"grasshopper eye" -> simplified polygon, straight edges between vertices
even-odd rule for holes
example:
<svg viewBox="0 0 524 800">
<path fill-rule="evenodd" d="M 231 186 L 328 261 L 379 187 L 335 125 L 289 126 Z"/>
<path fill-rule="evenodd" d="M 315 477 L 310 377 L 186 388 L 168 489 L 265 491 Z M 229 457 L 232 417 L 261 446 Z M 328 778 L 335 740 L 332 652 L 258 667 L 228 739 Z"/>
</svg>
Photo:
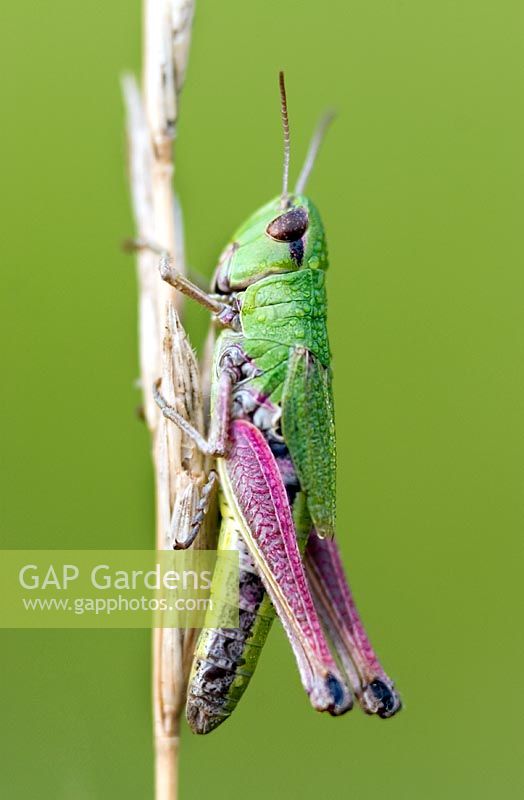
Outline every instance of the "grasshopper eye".
<svg viewBox="0 0 524 800">
<path fill-rule="evenodd" d="M 284 242 L 294 242 L 302 238 L 307 230 L 309 221 L 307 210 L 302 206 L 298 206 L 274 219 L 266 228 L 266 232 L 268 236 L 277 241 Z"/>
</svg>

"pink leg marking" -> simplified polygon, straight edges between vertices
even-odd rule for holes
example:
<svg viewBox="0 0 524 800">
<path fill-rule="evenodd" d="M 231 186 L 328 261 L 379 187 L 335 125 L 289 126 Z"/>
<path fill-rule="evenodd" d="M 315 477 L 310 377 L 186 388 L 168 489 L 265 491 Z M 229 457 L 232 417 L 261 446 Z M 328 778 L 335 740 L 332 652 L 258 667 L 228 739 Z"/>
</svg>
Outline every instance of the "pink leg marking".
<svg viewBox="0 0 524 800">
<path fill-rule="evenodd" d="M 371 645 L 358 612 L 345 576 L 337 543 L 333 540 L 320 539 L 313 530 L 308 541 L 305 558 L 308 577 L 317 607 L 361 705 L 366 713 L 377 714 L 381 717 L 386 718 L 394 715 L 401 708 L 401 702 L 392 682 L 383 669 Z"/>
<path fill-rule="evenodd" d="M 286 491 L 275 459 L 261 432 L 249 422 L 237 419 L 230 427 L 230 447 L 227 459 L 220 463 L 225 470 L 234 504 L 245 521 L 247 530 L 246 543 L 254 558 L 265 586 L 282 621 L 297 660 L 303 683 L 314 707 L 337 715 L 349 710 L 352 704 L 351 695 L 341 678 L 326 641 L 309 589 L 296 539 L 296 535 Z"/>
</svg>

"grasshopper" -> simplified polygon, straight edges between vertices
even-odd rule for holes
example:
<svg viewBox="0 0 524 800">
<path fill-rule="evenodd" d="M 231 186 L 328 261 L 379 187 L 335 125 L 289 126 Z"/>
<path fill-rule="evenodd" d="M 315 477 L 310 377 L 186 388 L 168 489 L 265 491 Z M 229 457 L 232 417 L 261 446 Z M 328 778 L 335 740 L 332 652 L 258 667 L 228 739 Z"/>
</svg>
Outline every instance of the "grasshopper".
<svg viewBox="0 0 524 800">
<path fill-rule="evenodd" d="M 215 464 L 204 487 L 188 540 L 175 546 L 189 546 L 196 536 L 208 508 L 214 484 L 218 482 L 220 517 L 219 550 L 237 549 L 240 561 L 238 629 L 203 629 L 197 645 L 188 689 L 187 716 L 192 731 L 202 734 L 213 730 L 231 714 L 248 685 L 276 613 L 280 617 L 295 655 L 302 683 L 314 708 L 338 716 L 352 708 L 354 694 L 364 711 L 387 719 L 401 708 L 393 683 L 382 668 L 368 640 L 347 584 L 335 539 L 335 432 L 330 360 L 326 321 L 327 305 L 325 283 L 328 255 L 324 230 L 318 211 L 304 191 L 329 120 L 325 118 L 315 133 L 294 192 L 289 192 L 290 137 L 284 76 L 279 73 L 284 141 L 283 185 L 281 194 L 258 210 L 237 231 L 219 259 L 210 294 L 175 272 L 167 255 L 160 260 L 161 278 L 207 308 L 221 329 L 215 342 L 212 375 L 210 425 L 206 439 L 166 401 L 157 382 L 153 391 L 164 416 L 178 425 Z M 216 601 L 224 597 L 228 575 L 218 569 L 211 592 Z M 333 657 L 327 639 L 337 654 L 338 664 Z"/>
</svg>

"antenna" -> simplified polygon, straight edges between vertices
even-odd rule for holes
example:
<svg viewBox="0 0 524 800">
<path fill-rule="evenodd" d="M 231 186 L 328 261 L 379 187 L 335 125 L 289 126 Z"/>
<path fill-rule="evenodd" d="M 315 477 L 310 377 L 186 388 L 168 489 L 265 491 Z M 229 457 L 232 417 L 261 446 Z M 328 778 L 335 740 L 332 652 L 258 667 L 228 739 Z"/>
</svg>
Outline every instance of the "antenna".
<svg viewBox="0 0 524 800">
<path fill-rule="evenodd" d="M 281 206 L 284 210 L 288 206 L 289 202 L 288 186 L 289 180 L 290 150 L 290 135 L 288 114 L 284 72 L 280 70 L 279 77 L 279 81 L 281 104 L 281 113 L 284 138 L 284 153 L 283 176 Z"/>
<path fill-rule="evenodd" d="M 313 168 L 322 143 L 326 133 L 335 116 L 335 111 L 328 111 L 320 120 L 315 130 L 312 138 L 309 147 L 305 161 L 295 187 L 295 194 L 302 194 L 304 190 Z"/>
</svg>

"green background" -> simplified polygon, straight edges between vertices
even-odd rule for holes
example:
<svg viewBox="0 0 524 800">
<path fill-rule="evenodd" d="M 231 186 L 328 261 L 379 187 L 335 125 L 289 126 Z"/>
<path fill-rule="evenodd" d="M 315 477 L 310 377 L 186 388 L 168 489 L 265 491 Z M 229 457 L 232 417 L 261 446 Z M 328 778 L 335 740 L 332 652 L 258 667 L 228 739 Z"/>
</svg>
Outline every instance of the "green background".
<svg viewBox="0 0 524 800">
<path fill-rule="evenodd" d="M 292 173 L 296 176 L 314 121 L 327 105 L 339 113 L 309 187 L 323 214 L 330 241 L 330 332 L 334 361 L 339 451 L 339 538 L 364 618 L 382 659 L 403 693 L 406 709 L 388 723 L 354 712 L 338 720 L 316 715 L 303 695 L 290 651 L 281 630 L 274 630 L 250 689 L 231 721 L 206 739 L 183 732 L 181 798 L 432 798 L 522 797 L 522 655 L 523 381 L 524 7 L 520 0 L 254 0 L 200 1 L 179 133 L 178 186 L 184 204 L 190 262 L 209 275 L 219 251 L 241 219 L 280 189 L 281 151 L 276 76 L 279 67 L 287 70 L 293 145 Z M 33 2 L 11 4 L 2 11 L 2 210 L 2 546 L 13 548 L 147 548 L 154 532 L 148 433 L 137 421 L 136 293 L 133 260 L 119 251 L 119 241 L 133 231 L 124 168 L 123 116 L 118 79 L 124 68 L 139 68 L 141 14 L 138 0 Z M 1 632 L 0 794 L 17 798 L 151 798 L 149 635 L 146 631 L 63 631 Z M 191 316 L 194 342 L 200 341 L 207 317 L 198 309 Z"/>
</svg>

